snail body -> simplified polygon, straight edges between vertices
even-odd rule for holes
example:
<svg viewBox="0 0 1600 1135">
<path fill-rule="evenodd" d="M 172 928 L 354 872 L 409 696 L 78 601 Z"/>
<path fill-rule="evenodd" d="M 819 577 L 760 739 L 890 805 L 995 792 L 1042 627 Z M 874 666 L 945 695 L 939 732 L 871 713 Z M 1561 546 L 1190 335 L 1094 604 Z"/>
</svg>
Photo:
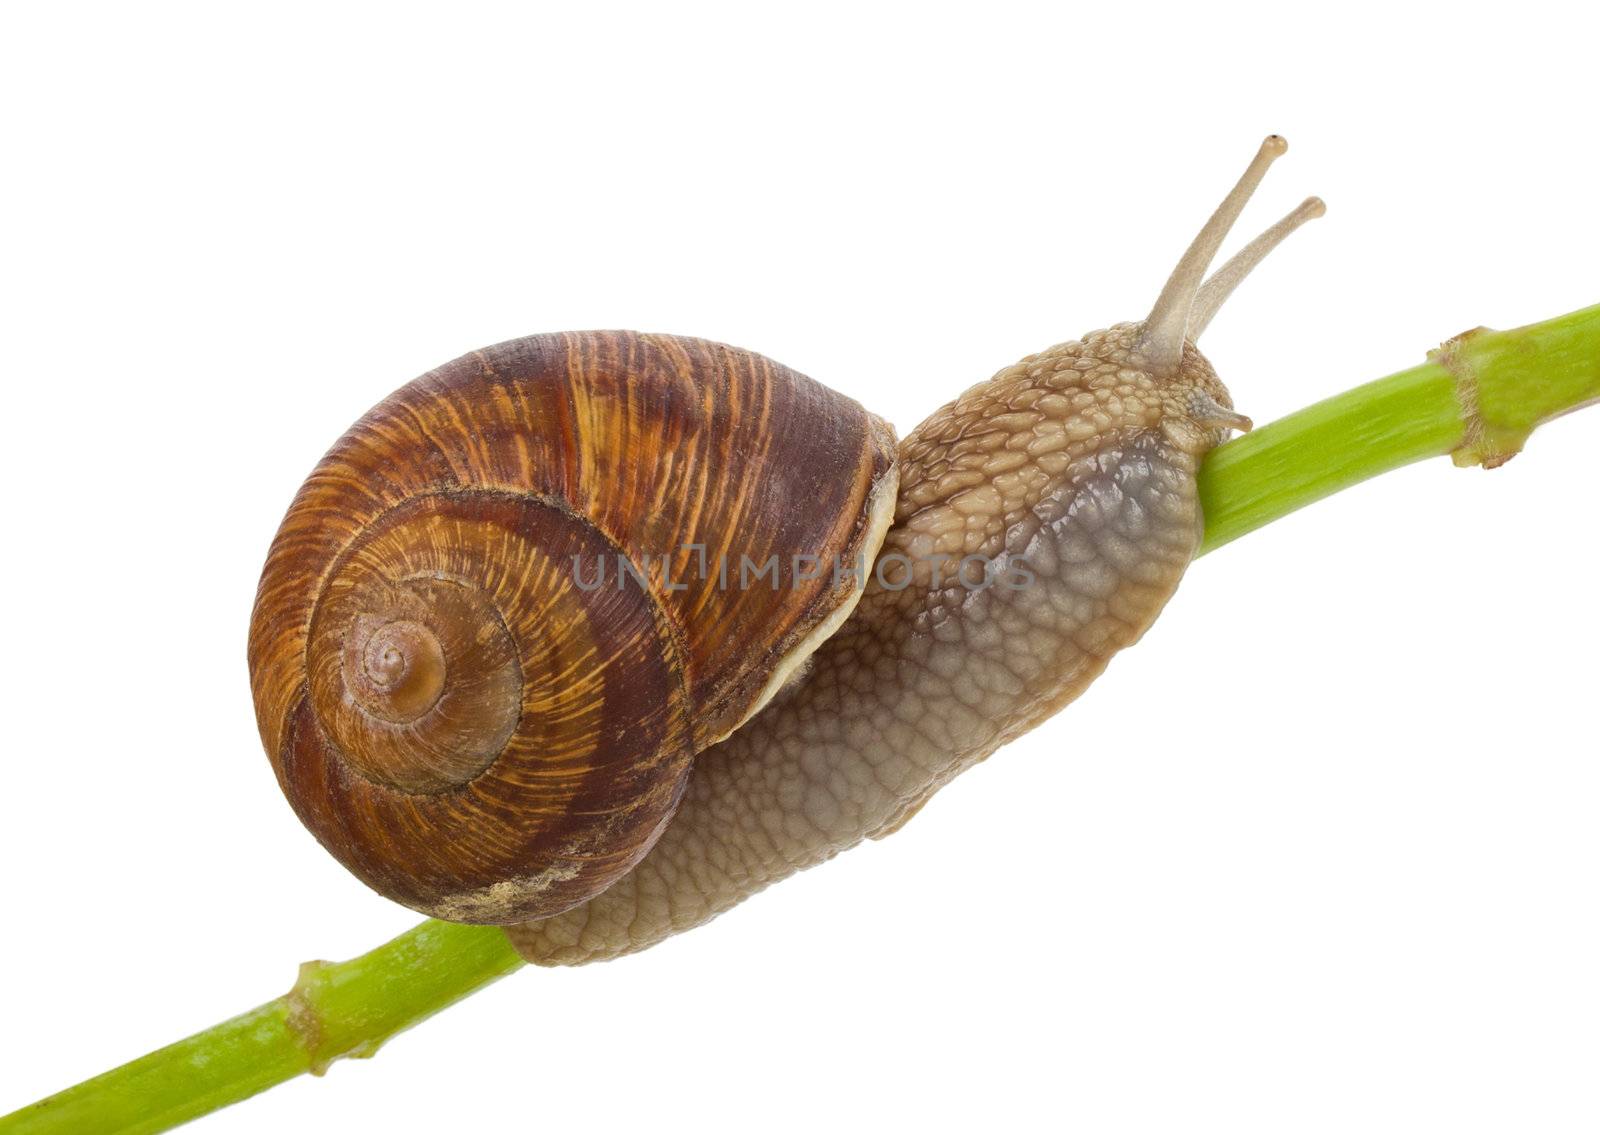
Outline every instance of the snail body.
<svg viewBox="0 0 1600 1135">
<path fill-rule="evenodd" d="M 1283 143 L 1271 137 L 1186 253 L 1149 316 L 1029 356 L 941 408 L 894 449 L 888 428 L 848 400 L 756 356 L 704 343 L 613 334 L 598 347 L 582 336 L 525 383 L 564 391 L 538 407 L 506 388 L 497 356 L 462 361 L 403 390 L 351 432 L 308 483 L 273 547 L 258 600 L 250 651 L 262 734 L 286 792 L 313 833 L 364 880 L 408 905 L 460 920 L 499 922 L 530 962 L 571 965 L 630 953 L 706 921 L 780 878 L 898 829 L 945 783 L 1068 704 L 1156 619 L 1198 548 L 1203 528 L 1195 481 L 1201 459 L 1233 429 L 1250 428 L 1193 340 L 1248 270 L 1322 205 L 1311 198 L 1206 280 L 1205 273 L 1227 231 Z M 645 528 L 678 544 L 730 542 L 738 517 L 759 551 L 876 559 L 876 569 L 820 584 L 793 576 L 781 588 L 668 590 L 669 571 L 639 571 L 641 601 L 601 621 L 617 629 L 606 650 L 537 652 L 538 630 L 580 618 L 585 590 L 550 573 L 529 616 L 528 572 L 462 562 L 461 546 L 503 548 L 531 497 L 563 554 L 578 546 L 637 554 Z M 745 369 L 781 378 L 762 387 L 767 422 L 777 397 L 794 449 L 728 441 L 741 427 L 726 416 L 703 434 L 739 456 L 703 467 L 686 459 L 677 427 L 651 435 L 673 454 L 612 505 L 584 499 L 623 463 L 654 450 L 615 442 L 615 429 L 560 405 L 597 383 L 623 406 L 683 402 L 683 366 L 644 366 L 640 348 L 723 359 L 689 385 L 708 406 Z M 537 793 L 531 819 L 510 813 L 509 790 L 535 783 L 563 751 L 551 737 L 581 749 L 578 766 L 608 770 L 576 808 Z M 418 744 L 412 722 L 460 703 L 445 735 Z M 683 504 L 732 485 L 744 511 L 705 512 Z M 384 460 L 348 458 L 356 438 L 376 437 Z M 453 413 L 428 419 L 413 403 L 440 394 Z M 621 685 L 615 714 L 585 689 Z M 455 624 L 478 627 L 471 653 L 451 637 Z M 488 802 L 464 813 L 444 804 L 477 794 Z M 584 729 L 548 728 L 577 714 L 593 719 Z M 586 465 L 582 454 L 596 447 L 614 460 Z M 421 545 L 432 557 L 399 554 L 390 547 Z M 430 842 L 430 826 L 443 822 L 452 838 Z M 639 680 L 619 675 L 645 653 Z M 486 430 L 478 405 L 501 406 Z M 465 540 L 475 523 L 496 539 Z M 804 524 L 777 523 L 798 508 Z"/>
<path fill-rule="evenodd" d="M 1089 685 L 1116 651 L 1136 641 L 1164 605 L 1198 546 L 1201 528 L 1194 473 L 1212 438 L 1180 416 L 1173 440 L 1162 433 L 1166 399 L 1151 381 L 1126 377 L 1121 364 L 1137 330 L 1124 325 L 1025 359 L 933 415 L 901 444 L 902 484 L 896 518 L 879 560 L 899 554 L 916 567 L 909 587 L 875 574 L 850 620 L 816 652 L 805 680 L 734 735 L 698 757 L 685 798 L 654 850 L 610 889 L 564 915 L 507 928 L 520 953 L 538 964 L 576 964 L 630 953 L 707 920 L 771 883 L 900 826 L 946 782 L 1054 713 Z M 971 588 L 947 569 L 942 586 L 933 586 L 938 553 L 954 564 L 974 554 L 1003 568 L 1017 558 L 1029 565 L 1024 585 Z M 1218 392 L 1210 367 L 1191 351 L 1183 382 Z"/>
</svg>

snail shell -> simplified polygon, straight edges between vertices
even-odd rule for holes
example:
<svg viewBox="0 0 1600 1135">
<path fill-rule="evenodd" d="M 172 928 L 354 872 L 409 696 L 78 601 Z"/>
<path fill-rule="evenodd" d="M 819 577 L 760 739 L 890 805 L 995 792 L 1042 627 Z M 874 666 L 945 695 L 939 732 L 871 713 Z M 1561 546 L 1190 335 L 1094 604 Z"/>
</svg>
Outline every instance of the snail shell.
<svg viewBox="0 0 1600 1135">
<path fill-rule="evenodd" d="M 896 483 L 893 430 L 854 401 L 760 355 L 697 339 L 618 331 L 526 337 L 476 352 L 420 377 L 369 411 L 328 453 L 295 497 L 267 558 L 250 627 L 249 664 L 260 732 L 281 786 L 302 821 L 337 859 L 377 891 L 422 912 L 459 921 L 507 923 L 553 915 L 600 893 L 647 853 L 676 808 L 695 754 L 728 734 L 762 705 L 854 606 L 892 515 Z"/>
</svg>

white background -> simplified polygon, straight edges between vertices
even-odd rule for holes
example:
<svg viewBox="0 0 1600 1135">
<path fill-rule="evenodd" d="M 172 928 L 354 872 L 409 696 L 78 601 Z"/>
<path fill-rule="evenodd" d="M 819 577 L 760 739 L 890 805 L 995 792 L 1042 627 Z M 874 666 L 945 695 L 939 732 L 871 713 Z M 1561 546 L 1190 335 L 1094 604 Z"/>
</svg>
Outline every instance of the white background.
<svg viewBox="0 0 1600 1135">
<path fill-rule="evenodd" d="M 344 426 L 399 383 L 468 349 L 533 331 L 620 326 L 721 338 L 772 355 L 857 397 L 907 430 L 944 400 L 1022 354 L 1145 311 L 1180 250 L 1269 130 L 1292 140 L 1241 228 L 1256 231 L 1311 191 L 1330 204 L 1218 318 L 1205 349 L 1257 422 L 1416 362 L 1438 341 L 1479 323 L 1508 327 L 1598 302 L 1594 29 L 1581 7 L 1542 5 L 857 6 L 334 8 L 62 4 L 10 11 L 0 32 L 3 100 L 4 651 L 0 1112 L 286 991 L 302 958 L 354 956 L 416 921 L 350 879 L 303 831 L 278 793 L 255 732 L 243 658 L 248 612 L 266 546 L 296 486 Z M 373 1062 L 346 1062 L 204 1121 L 200 1130 L 835 1131 L 1593 1131 L 1600 1123 L 1600 762 L 1595 739 L 1597 410 L 1558 421 L 1494 474 L 1433 461 L 1361 486 L 1200 561 L 1155 629 L 1070 710 L 957 782 L 902 833 L 779 886 L 711 925 L 628 961 L 570 971 L 525 971 L 395 1041 Z"/>
</svg>

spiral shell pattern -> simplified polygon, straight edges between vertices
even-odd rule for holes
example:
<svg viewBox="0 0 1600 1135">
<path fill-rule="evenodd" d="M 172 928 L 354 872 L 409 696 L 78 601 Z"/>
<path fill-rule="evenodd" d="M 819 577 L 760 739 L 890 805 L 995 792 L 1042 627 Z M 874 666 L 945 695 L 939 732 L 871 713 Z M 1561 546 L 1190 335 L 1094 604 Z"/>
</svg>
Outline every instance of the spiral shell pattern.
<svg viewBox="0 0 1600 1135">
<path fill-rule="evenodd" d="M 503 923 L 553 915 L 601 892 L 641 858 L 673 815 L 696 753 L 738 726 L 859 598 L 862 576 L 802 565 L 869 562 L 888 524 L 895 486 L 892 431 L 852 401 L 759 355 L 691 338 L 600 332 L 528 337 L 472 354 L 417 379 L 366 414 L 324 458 L 295 499 L 268 556 L 251 625 L 250 668 L 262 738 L 288 800 L 316 837 L 355 874 L 383 894 L 438 918 Z M 772 568 L 754 581 L 727 577 L 729 560 Z"/>
</svg>

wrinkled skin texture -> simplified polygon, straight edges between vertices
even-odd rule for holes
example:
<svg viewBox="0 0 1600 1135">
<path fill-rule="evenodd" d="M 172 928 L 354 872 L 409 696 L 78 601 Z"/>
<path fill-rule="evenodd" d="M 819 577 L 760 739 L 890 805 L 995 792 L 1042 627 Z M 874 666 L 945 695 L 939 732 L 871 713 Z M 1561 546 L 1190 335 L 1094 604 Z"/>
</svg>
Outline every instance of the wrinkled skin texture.
<svg viewBox="0 0 1600 1135">
<path fill-rule="evenodd" d="M 1200 460 L 1224 435 L 1205 419 L 1204 404 L 1232 405 L 1210 366 L 1191 344 L 1174 379 L 1162 382 L 1145 372 L 1135 344 L 1139 325 L 1123 324 L 1024 359 L 940 409 L 902 442 L 898 509 L 875 573 L 853 617 L 815 654 L 812 666 L 743 729 L 697 756 L 680 809 L 652 851 L 607 891 L 562 915 L 506 928 L 519 951 L 538 964 L 582 964 L 634 952 L 707 921 L 776 881 L 897 829 L 941 786 L 1062 708 L 1086 688 L 1116 652 L 1137 640 L 1163 608 L 1200 543 L 1203 525 L 1194 482 Z M 957 560 L 970 554 L 993 560 L 993 583 L 973 590 L 956 579 Z M 908 587 L 903 564 L 885 559 L 896 553 L 913 561 Z"/>
</svg>

